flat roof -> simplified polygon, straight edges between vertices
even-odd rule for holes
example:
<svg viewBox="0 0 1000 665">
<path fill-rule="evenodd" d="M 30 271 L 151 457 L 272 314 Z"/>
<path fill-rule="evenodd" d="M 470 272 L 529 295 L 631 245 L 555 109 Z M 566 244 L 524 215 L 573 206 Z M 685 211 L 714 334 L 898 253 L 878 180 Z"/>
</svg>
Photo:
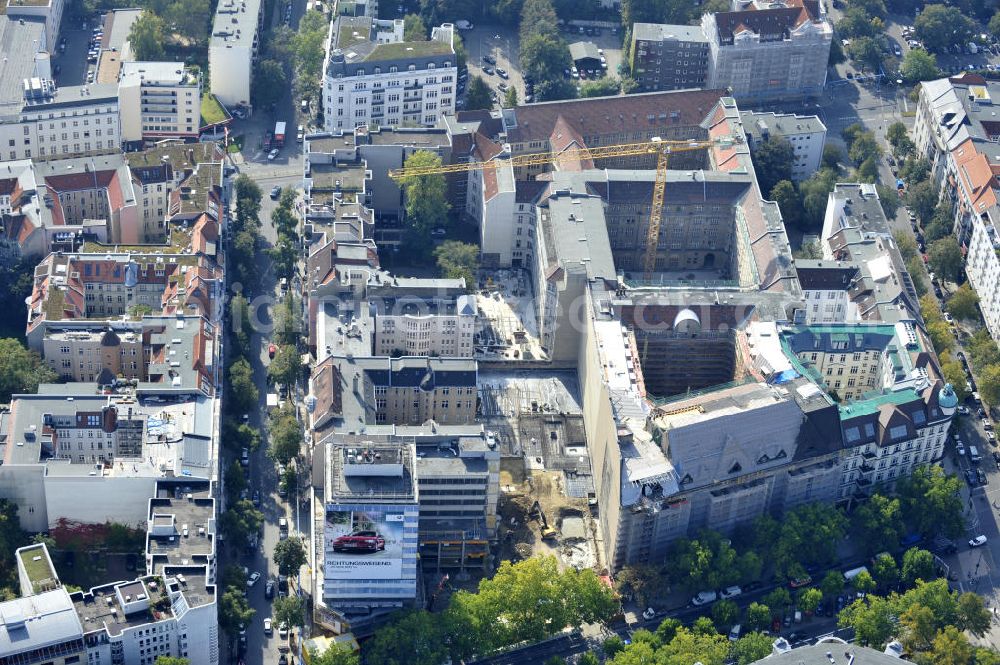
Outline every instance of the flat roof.
<svg viewBox="0 0 1000 665">
<path fill-rule="evenodd" d="M 258 19 L 261 9 L 261 0 L 220 0 L 215 14 L 209 48 L 222 48 L 240 45 L 248 46 L 253 44 L 257 33 Z"/>
<path fill-rule="evenodd" d="M 81 621 L 66 590 L 62 587 L 53 590 L 0 603 L 0 653 L 7 657 L 50 646 L 76 643 L 80 652 L 85 651 Z"/>
<path fill-rule="evenodd" d="M 638 22 L 633 24 L 633 39 L 645 41 L 671 41 L 702 42 L 707 44 L 709 40 L 704 34 L 700 26 L 645 23 Z"/>
</svg>

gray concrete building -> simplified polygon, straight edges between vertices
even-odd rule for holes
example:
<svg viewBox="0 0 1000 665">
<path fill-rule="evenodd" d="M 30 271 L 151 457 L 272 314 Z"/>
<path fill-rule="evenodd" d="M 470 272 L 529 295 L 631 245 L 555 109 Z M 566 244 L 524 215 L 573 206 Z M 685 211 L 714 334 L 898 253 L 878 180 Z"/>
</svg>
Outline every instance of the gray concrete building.
<svg viewBox="0 0 1000 665">
<path fill-rule="evenodd" d="M 676 90 L 706 87 L 709 69 L 709 41 L 699 26 L 635 23 L 632 30 L 631 59 L 630 66 L 634 77 L 642 91 Z"/>
<path fill-rule="evenodd" d="M 833 36 L 832 26 L 823 13 L 819 0 L 787 0 L 776 3 L 750 3 L 736 11 L 705 14 L 702 18 L 702 31 L 709 41 L 709 72 L 706 86 L 728 88 L 740 104 L 815 97 L 821 94 L 825 85 L 829 52 Z"/>
</svg>

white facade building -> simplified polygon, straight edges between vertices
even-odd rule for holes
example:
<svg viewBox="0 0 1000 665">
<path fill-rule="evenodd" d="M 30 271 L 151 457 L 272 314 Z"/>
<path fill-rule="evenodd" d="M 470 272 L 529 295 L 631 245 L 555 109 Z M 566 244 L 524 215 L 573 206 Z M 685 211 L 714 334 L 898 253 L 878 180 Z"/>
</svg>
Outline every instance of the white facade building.
<svg viewBox="0 0 1000 665">
<path fill-rule="evenodd" d="M 472 356 L 477 307 L 473 296 L 462 295 L 455 297 L 411 297 L 368 299 L 374 318 L 374 344 L 376 356 L 387 356 L 395 353 L 410 356 Z"/>
<path fill-rule="evenodd" d="M 430 41 L 407 42 L 403 40 L 403 21 L 376 21 L 368 17 L 350 17 L 340 16 L 331 25 L 323 79 L 325 131 L 349 130 L 361 125 L 400 125 L 404 124 L 434 126 L 442 115 L 454 112 L 457 93 L 457 62 L 453 44 L 454 27 L 450 23 L 433 28 Z"/>
<path fill-rule="evenodd" d="M 118 94 L 121 113 L 121 141 L 159 140 L 166 138 L 197 138 L 200 126 L 201 78 L 184 69 L 183 63 L 167 62 L 124 62 L 121 69 Z"/>
<path fill-rule="evenodd" d="M 740 115 L 747 138 L 753 148 L 756 143 L 767 141 L 771 136 L 785 138 L 793 148 L 792 181 L 799 182 L 806 180 L 820 168 L 827 130 L 825 126 L 817 116 L 801 116 L 793 114 L 778 114 L 770 112 L 743 111 Z"/>
<path fill-rule="evenodd" d="M 264 3 L 260 0 L 221 0 L 216 11 L 209 47 L 210 90 L 222 104 L 229 108 L 250 104 L 253 67 L 257 59 L 263 16 Z"/>
</svg>

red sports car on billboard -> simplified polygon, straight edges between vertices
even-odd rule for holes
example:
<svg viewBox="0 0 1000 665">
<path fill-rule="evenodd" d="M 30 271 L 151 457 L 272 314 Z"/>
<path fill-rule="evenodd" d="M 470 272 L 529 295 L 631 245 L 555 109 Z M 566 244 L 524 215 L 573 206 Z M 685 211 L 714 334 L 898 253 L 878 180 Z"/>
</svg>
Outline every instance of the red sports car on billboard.
<svg viewBox="0 0 1000 665">
<path fill-rule="evenodd" d="M 358 531 L 348 535 L 338 536 L 333 542 L 333 552 L 375 552 L 385 550 L 385 540 L 376 531 Z"/>
</svg>

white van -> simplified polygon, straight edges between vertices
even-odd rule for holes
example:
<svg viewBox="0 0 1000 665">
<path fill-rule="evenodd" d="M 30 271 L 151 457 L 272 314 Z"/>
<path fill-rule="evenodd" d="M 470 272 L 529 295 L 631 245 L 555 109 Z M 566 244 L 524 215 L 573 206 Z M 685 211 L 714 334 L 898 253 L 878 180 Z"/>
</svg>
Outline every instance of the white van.
<svg viewBox="0 0 1000 665">
<path fill-rule="evenodd" d="M 976 446 L 970 444 L 969 449 L 969 457 L 971 462 L 975 464 L 980 462 L 982 458 L 981 457 Z"/>
<path fill-rule="evenodd" d="M 863 572 L 868 572 L 867 568 L 866 566 L 862 566 L 847 571 L 844 573 L 844 577 L 847 582 L 850 582 L 856 577 Z"/>
</svg>

